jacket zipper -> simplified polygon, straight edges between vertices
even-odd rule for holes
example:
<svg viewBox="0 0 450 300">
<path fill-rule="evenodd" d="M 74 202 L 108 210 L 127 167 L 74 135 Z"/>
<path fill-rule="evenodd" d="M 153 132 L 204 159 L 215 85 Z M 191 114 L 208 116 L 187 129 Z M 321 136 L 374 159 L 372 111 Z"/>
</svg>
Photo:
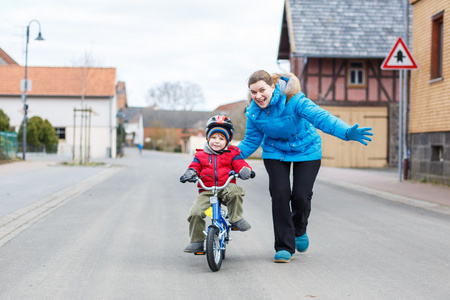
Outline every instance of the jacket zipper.
<svg viewBox="0 0 450 300">
<path fill-rule="evenodd" d="M 217 167 L 216 160 L 217 162 L 217 157 L 216 155 L 212 156 L 214 157 L 214 165 L 215 181 L 215 185 L 218 186 L 218 178 L 217 171 Z"/>
</svg>

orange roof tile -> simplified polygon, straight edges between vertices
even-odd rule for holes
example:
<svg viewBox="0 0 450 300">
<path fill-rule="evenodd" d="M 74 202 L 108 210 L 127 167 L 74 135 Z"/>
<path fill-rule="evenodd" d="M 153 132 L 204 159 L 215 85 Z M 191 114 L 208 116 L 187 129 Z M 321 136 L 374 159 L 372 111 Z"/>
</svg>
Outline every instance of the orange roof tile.
<svg viewBox="0 0 450 300">
<path fill-rule="evenodd" d="M 9 56 L 5 51 L 0 48 L 0 59 L 1 59 L 7 63 L 5 64 L 12 65 L 18 65 L 16 61 Z"/>
<path fill-rule="evenodd" d="M 86 68 L 80 67 L 27 67 L 27 78 L 32 81 L 32 90 L 27 92 L 28 95 L 45 96 L 82 96 L 82 90 L 83 74 L 85 69 L 85 96 L 114 96 L 115 92 L 116 68 L 96 68 L 90 67 Z M 21 95 L 20 83 L 25 75 L 25 67 L 17 65 L 0 65 L 0 95 Z"/>
</svg>

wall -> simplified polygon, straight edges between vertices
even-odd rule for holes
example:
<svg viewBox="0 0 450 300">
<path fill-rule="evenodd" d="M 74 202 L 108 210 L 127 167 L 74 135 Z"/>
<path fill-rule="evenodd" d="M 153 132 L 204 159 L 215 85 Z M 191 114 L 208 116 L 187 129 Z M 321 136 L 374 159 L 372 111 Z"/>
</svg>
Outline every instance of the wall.
<svg viewBox="0 0 450 300">
<path fill-rule="evenodd" d="M 410 164 L 411 172 L 410 177 L 414 179 L 441 183 L 450 184 L 450 103 L 449 99 L 450 89 L 450 83 L 449 79 L 450 73 L 450 36 L 449 23 L 450 2 L 442 0 L 422 0 L 413 2 L 413 16 L 412 53 L 419 69 L 411 71 L 410 110 L 411 159 Z M 430 80 L 431 58 L 432 16 L 444 11 L 443 57 L 442 78 L 435 80 Z M 435 155 L 438 148 L 440 155 Z"/>
<path fill-rule="evenodd" d="M 73 147 L 74 108 L 81 109 L 81 99 L 77 98 L 59 98 L 27 97 L 27 103 L 29 106 L 28 117 L 38 116 L 49 121 L 54 127 L 62 127 L 66 128 L 66 140 L 60 140 L 58 148 L 59 154 L 71 156 Z M 107 156 L 108 148 L 113 158 L 116 154 L 116 136 L 115 99 L 103 98 L 95 99 L 89 98 L 84 100 L 84 107 L 92 108 L 91 121 L 91 158 L 103 158 Z M 10 125 L 16 127 L 16 131 L 18 131 L 23 119 L 23 105 L 20 97 L 2 97 L 0 100 L 0 106 L 10 118 Z M 76 137 L 75 139 L 76 151 L 79 147 L 80 116 L 79 112 L 76 121 Z M 78 158 L 79 153 L 75 152 Z M 83 137 L 83 144 L 85 139 Z"/>
<path fill-rule="evenodd" d="M 450 185 L 450 132 L 443 133 L 439 132 L 432 133 L 420 133 L 411 135 L 411 179 Z M 443 152 L 441 157 L 433 155 L 436 146 L 442 147 Z"/>
<path fill-rule="evenodd" d="M 449 99 L 450 89 L 450 49 L 450 34 L 449 25 L 450 1 L 436 0 L 423 0 L 417 2 L 413 7 L 413 35 L 412 44 L 413 56 L 419 68 L 411 71 L 411 112 L 410 133 L 437 132 L 441 132 L 450 131 L 450 103 Z M 445 9 L 444 18 L 444 50 L 443 73 L 443 79 L 436 81 L 430 81 L 431 57 L 431 40 L 432 24 L 431 17 Z"/>
</svg>

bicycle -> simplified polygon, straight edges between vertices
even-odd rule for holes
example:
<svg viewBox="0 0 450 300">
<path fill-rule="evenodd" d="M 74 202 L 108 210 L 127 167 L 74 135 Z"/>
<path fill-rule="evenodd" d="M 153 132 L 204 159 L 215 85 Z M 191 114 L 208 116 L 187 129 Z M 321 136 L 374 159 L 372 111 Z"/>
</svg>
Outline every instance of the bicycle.
<svg viewBox="0 0 450 300">
<path fill-rule="evenodd" d="M 232 240 L 230 236 L 230 230 L 238 230 L 237 228 L 233 228 L 231 224 L 227 222 L 228 218 L 227 210 L 222 207 L 222 202 L 218 195 L 218 191 L 226 188 L 232 179 L 238 178 L 240 176 L 235 171 L 231 171 L 227 180 L 223 186 L 217 187 L 219 186 L 206 187 L 200 177 L 196 177 L 192 178 L 191 182 L 198 182 L 204 190 L 212 191 L 214 195 L 210 197 L 211 209 L 211 214 L 205 213 L 211 217 L 211 223 L 205 232 L 206 236 L 206 245 L 204 251 L 193 253 L 196 255 L 206 255 L 209 268 L 213 271 L 218 271 L 221 267 L 223 258 L 225 260 L 226 245 Z M 251 171 L 251 178 L 255 177 L 254 171 Z"/>
</svg>

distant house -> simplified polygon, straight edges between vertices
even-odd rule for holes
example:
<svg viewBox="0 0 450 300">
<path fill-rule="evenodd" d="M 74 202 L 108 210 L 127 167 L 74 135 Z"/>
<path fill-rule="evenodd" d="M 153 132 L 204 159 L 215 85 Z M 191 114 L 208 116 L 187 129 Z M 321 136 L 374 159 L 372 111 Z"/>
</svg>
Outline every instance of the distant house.
<svg viewBox="0 0 450 300">
<path fill-rule="evenodd" d="M 179 151 L 187 154 L 189 147 L 189 136 L 204 136 L 204 131 L 207 120 L 215 113 L 204 111 L 180 111 L 158 110 L 152 107 L 148 108 L 144 108 L 140 111 L 143 117 L 144 137 L 144 145 L 146 148 L 172 151 Z M 129 121 L 132 123 L 138 123 L 139 114 Z"/>
<path fill-rule="evenodd" d="M 5 51 L 0 48 L 0 65 L 18 65 L 18 63 L 8 55 Z"/>
<path fill-rule="evenodd" d="M 239 112 L 243 114 L 245 114 L 246 107 L 247 105 L 247 101 L 245 100 L 241 100 L 239 101 L 238 101 L 222 105 L 221 105 L 214 110 L 216 112 L 229 112 L 227 113 Z"/>
<path fill-rule="evenodd" d="M 118 112 L 120 110 L 128 107 L 127 96 L 126 86 L 125 82 L 121 81 L 118 81 L 116 86 L 117 104 L 117 108 Z"/>
<path fill-rule="evenodd" d="M 397 164 L 397 149 L 398 71 L 381 71 L 380 65 L 396 41 L 405 31 L 404 0 L 380 0 L 364 1 L 342 0 L 338 1 L 320 0 L 313 1 L 295 0 L 286 0 L 284 9 L 278 55 L 278 60 L 290 60 L 291 71 L 301 79 L 302 90 L 308 98 L 352 125 L 358 121 L 360 125 L 373 127 L 375 136 L 370 146 L 365 148 L 357 143 L 345 143 L 336 138 L 321 133 L 324 145 L 322 164 L 329 166 L 352 167 L 378 167 Z"/>
<path fill-rule="evenodd" d="M 234 138 L 236 140 L 240 140 L 244 139 L 246 124 L 246 119 L 245 112 L 247 104 L 247 100 L 238 101 L 222 105 L 216 108 L 214 111 L 215 114 L 220 114 L 227 115 L 231 119 L 234 126 L 235 131 Z"/>
<path fill-rule="evenodd" d="M 450 102 L 449 98 L 450 84 L 450 30 L 449 14 L 450 8 L 450 2 L 442 0 L 412 0 L 413 7 L 412 38 L 412 44 L 414 51 L 414 58 L 419 68 L 411 71 L 410 114 L 411 160 L 411 175 L 413 179 L 444 183 L 450 185 Z"/>
<path fill-rule="evenodd" d="M 31 80 L 31 90 L 27 91 L 28 118 L 38 116 L 49 121 L 55 128 L 59 139 L 58 154 L 70 157 L 86 157 L 86 151 L 90 153 L 90 158 L 115 157 L 116 153 L 116 74 L 116 68 L 50 67 L 28 67 L 28 80 Z M 19 65 L 1 49 L 0 54 L 0 106 L 10 118 L 10 124 L 18 132 L 23 120 L 23 104 L 21 98 L 21 81 L 24 77 L 24 67 Z M 74 109 L 92 109 L 92 113 L 76 111 Z"/>
</svg>

